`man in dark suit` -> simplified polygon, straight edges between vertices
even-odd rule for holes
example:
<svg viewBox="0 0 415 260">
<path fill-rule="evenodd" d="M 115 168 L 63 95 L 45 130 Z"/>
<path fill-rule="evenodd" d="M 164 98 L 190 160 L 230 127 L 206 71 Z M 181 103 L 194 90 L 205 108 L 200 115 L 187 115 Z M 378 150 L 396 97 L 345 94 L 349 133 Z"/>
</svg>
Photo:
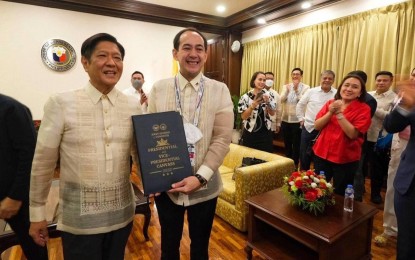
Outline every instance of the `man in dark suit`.
<svg viewBox="0 0 415 260">
<path fill-rule="evenodd" d="M 368 164 L 369 158 L 373 152 L 373 145 L 371 146 L 367 139 L 365 133 L 365 140 L 362 146 L 362 150 L 361 157 L 359 163 L 359 167 L 354 177 L 354 182 L 355 200 L 359 201 L 363 201 L 364 186 L 365 178 L 369 169 L 368 168 Z M 365 103 L 370 106 L 371 112 L 371 118 L 373 117 L 376 111 L 377 107 L 377 102 L 375 98 L 370 94 L 366 93 L 365 98 Z M 360 77 L 366 84 L 367 80 L 367 74 L 363 71 L 358 70 L 347 73 L 349 75 L 356 75 Z"/>
<path fill-rule="evenodd" d="M 36 141 L 36 135 L 30 111 L 27 107 L 10 97 L 0 94 L 0 219 L 4 219 L 11 227 L 16 234 L 25 255 L 29 259 L 48 259 L 48 255 L 47 248 L 36 245 L 33 240 L 29 235 L 29 229 L 30 225 L 29 218 L 29 207 L 28 203 L 29 195 L 29 187 L 31 167 Z"/>
<path fill-rule="evenodd" d="M 398 226 L 397 255 L 397 260 L 415 259 L 415 250 L 413 250 L 413 244 L 415 240 L 415 182 L 414 178 L 415 174 L 415 89 L 415 80 L 403 82 L 399 84 L 400 91 L 399 96 L 403 98 L 396 107 L 384 120 L 384 127 L 387 132 L 394 133 L 402 131 L 406 126 L 410 125 L 411 129 L 410 137 L 406 149 L 401 155 L 401 159 L 394 182 L 395 193 L 394 198 L 394 203 Z"/>
</svg>

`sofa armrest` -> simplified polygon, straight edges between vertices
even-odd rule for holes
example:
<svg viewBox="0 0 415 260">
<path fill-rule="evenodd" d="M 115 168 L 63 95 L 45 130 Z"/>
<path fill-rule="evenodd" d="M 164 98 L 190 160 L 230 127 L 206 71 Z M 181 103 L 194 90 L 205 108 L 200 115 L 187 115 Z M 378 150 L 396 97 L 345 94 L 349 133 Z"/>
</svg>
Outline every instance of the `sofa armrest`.
<svg viewBox="0 0 415 260">
<path fill-rule="evenodd" d="M 278 160 L 274 160 L 250 166 L 235 168 L 235 203 L 236 209 L 244 213 L 248 213 L 248 207 L 245 200 L 253 196 L 264 193 L 271 190 L 279 188 L 283 185 L 283 177 L 291 174 L 294 170 L 294 164 L 293 160 L 281 156 Z"/>
</svg>

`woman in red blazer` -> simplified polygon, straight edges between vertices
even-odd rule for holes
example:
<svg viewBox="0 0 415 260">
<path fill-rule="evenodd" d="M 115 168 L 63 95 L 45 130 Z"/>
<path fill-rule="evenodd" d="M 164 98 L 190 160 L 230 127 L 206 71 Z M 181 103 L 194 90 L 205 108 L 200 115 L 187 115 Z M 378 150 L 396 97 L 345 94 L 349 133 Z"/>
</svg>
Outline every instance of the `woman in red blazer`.
<svg viewBox="0 0 415 260">
<path fill-rule="evenodd" d="M 361 156 L 361 149 L 364 138 L 364 133 L 366 133 L 371 123 L 370 108 L 365 102 L 366 89 L 364 81 L 358 75 L 349 75 L 344 78 L 339 87 L 334 99 L 327 102 L 316 116 L 315 129 L 320 130 L 320 134 L 313 148 L 314 154 L 315 169 L 318 174 L 323 170 L 329 182 L 333 177 L 333 185 L 337 194 L 344 195 L 344 191 L 348 184 L 353 184 L 354 175 L 358 168 L 359 161 Z"/>
</svg>

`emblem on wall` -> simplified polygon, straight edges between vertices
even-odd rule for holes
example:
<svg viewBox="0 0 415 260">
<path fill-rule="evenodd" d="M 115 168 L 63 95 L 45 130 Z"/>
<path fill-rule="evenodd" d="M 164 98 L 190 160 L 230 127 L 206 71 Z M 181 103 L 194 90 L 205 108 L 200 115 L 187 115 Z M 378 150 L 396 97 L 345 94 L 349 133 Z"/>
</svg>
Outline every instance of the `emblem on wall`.
<svg viewBox="0 0 415 260">
<path fill-rule="evenodd" d="M 46 66 L 53 70 L 58 71 L 66 71 L 72 68 L 76 61 L 76 53 L 74 49 L 70 44 L 63 40 L 57 39 L 51 39 L 46 42 L 42 47 L 41 52 L 41 56 L 42 60 Z"/>
</svg>

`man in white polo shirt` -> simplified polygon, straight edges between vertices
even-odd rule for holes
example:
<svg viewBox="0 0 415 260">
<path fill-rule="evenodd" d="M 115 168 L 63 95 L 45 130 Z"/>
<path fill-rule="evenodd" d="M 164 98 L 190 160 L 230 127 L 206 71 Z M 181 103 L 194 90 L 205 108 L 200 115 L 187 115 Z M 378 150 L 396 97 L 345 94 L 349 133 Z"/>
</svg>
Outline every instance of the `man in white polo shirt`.
<svg viewBox="0 0 415 260">
<path fill-rule="evenodd" d="M 308 146 L 312 144 L 312 140 L 315 139 L 319 132 L 316 130 L 314 128 L 315 117 L 322 107 L 328 100 L 333 99 L 336 92 L 336 89 L 332 87 L 335 77 L 335 73 L 330 70 L 326 70 L 321 73 L 321 81 L 320 86 L 311 89 L 306 92 L 301 98 L 296 107 L 296 114 L 300 122 L 302 129 L 301 135 L 300 152 L 300 170 L 309 170 L 312 159 L 312 156 L 307 151 Z"/>
<path fill-rule="evenodd" d="M 130 96 L 134 96 L 138 102 L 139 106 L 141 106 L 141 109 L 143 113 L 147 113 L 148 102 L 147 97 L 145 93 L 142 88 L 142 87 L 144 83 L 145 82 L 143 73 L 139 71 L 134 71 L 131 76 L 131 82 L 132 86 L 122 91 L 125 94 Z"/>
</svg>

